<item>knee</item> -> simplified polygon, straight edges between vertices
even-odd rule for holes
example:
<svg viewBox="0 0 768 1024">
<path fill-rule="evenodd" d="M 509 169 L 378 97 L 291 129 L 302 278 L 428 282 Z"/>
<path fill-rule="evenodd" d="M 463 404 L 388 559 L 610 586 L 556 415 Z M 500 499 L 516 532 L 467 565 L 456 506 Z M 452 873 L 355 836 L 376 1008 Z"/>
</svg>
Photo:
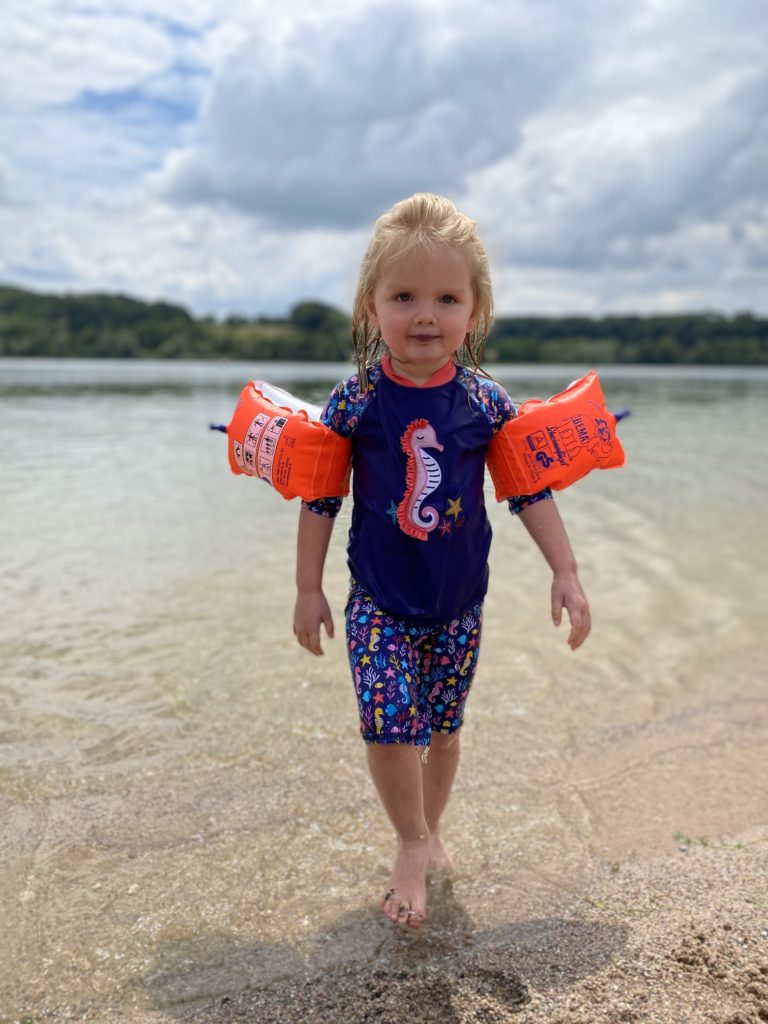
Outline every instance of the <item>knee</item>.
<svg viewBox="0 0 768 1024">
<path fill-rule="evenodd" d="M 453 733 L 447 733 L 433 732 L 431 738 L 431 746 L 436 749 L 449 750 L 459 745 L 460 734 L 460 730 L 455 730 Z"/>
</svg>

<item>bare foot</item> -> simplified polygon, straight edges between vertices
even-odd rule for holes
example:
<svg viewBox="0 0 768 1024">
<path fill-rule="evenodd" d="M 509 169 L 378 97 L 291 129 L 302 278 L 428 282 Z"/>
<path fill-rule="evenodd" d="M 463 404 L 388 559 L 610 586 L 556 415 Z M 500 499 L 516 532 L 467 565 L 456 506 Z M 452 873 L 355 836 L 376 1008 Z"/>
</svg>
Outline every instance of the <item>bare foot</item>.
<svg viewBox="0 0 768 1024">
<path fill-rule="evenodd" d="M 450 872 L 453 868 L 453 861 L 439 833 L 431 833 L 429 839 L 429 860 L 428 869 L 437 871 Z"/>
<path fill-rule="evenodd" d="M 399 841 L 398 852 L 389 882 L 388 889 L 380 904 L 380 908 L 387 917 L 395 923 L 413 928 L 419 928 L 426 919 L 426 873 L 429 863 L 429 840 L 420 839 L 411 841 Z"/>
</svg>

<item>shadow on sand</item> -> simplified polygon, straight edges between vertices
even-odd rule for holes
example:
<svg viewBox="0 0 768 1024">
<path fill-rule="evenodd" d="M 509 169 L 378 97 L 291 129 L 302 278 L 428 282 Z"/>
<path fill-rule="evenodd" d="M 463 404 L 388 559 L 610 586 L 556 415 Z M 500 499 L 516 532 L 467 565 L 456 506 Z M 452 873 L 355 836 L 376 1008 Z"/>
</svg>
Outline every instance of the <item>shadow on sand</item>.
<svg viewBox="0 0 768 1024">
<path fill-rule="evenodd" d="M 552 987 L 566 987 L 608 965 L 627 944 L 627 928 L 614 923 L 553 918 L 517 922 L 485 932 L 476 931 L 466 910 L 455 898 L 449 877 L 431 882 L 429 926 L 419 931 L 398 930 L 372 909 L 348 915 L 315 935 L 304 958 L 287 946 L 267 946 L 251 949 L 233 948 L 231 939 L 180 951 L 168 950 L 168 962 L 175 970 L 158 968 L 143 979 L 143 987 L 154 1005 L 188 1024 L 223 1024 L 248 1021 L 252 1024 L 334 1024 L 397 1024 L 415 1019 L 426 1024 L 464 1024 L 468 1022 L 502 1022 L 523 1008 L 530 999 L 529 989 L 545 992 Z M 242 986 L 228 995 L 212 997 L 216 985 L 205 986 L 219 971 L 223 957 L 228 957 L 231 977 L 232 958 L 242 963 Z M 179 973 L 179 952 L 187 968 Z"/>
</svg>

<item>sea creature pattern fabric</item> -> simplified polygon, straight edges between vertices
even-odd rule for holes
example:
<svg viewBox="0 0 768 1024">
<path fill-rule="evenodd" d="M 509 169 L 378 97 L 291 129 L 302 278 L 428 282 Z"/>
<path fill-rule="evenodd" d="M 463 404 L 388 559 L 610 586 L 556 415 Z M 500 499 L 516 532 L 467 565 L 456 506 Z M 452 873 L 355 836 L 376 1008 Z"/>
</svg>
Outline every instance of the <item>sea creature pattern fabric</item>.
<svg viewBox="0 0 768 1024">
<path fill-rule="evenodd" d="M 434 386 L 406 387 L 394 379 L 379 364 L 368 371 L 369 387 L 362 392 L 356 374 L 334 388 L 320 418 L 327 427 L 352 440 L 353 509 L 348 548 L 349 570 L 382 609 L 410 621 L 438 624 L 455 618 L 484 598 L 488 577 L 487 559 L 491 538 L 483 491 L 486 452 L 491 438 L 516 412 L 511 400 L 499 383 L 458 366 L 452 379 Z M 317 515 L 337 515 L 342 499 L 326 498 L 304 504 Z M 536 494 L 509 499 L 510 511 L 517 512 L 552 495 L 547 489 Z"/>
<path fill-rule="evenodd" d="M 465 704 L 477 665 L 482 625 L 481 604 L 475 605 L 456 619 L 436 626 L 419 625 L 395 619 L 377 605 L 373 598 L 358 585 L 353 585 L 346 611 L 346 633 L 349 659 L 357 698 L 362 738 L 367 742 L 428 745 L 433 731 L 449 735 L 462 725 Z"/>
</svg>

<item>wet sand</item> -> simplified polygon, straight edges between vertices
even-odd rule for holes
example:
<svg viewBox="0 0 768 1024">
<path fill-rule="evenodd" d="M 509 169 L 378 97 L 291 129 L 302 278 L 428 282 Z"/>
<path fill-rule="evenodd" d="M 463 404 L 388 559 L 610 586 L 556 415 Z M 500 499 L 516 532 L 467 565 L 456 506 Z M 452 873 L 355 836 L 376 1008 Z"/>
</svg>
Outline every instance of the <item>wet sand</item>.
<svg viewBox="0 0 768 1024">
<path fill-rule="evenodd" d="M 429 1024 L 639 1024 L 757 1024 L 768 1019 L 768 827 L 713 845 L 680 842 L 677 850 L 668 857 L 594 867 L 572 891 L 561 889 L 559 898 L 539 900 L 521 891 L 517 911 L 506 924 L 488 929 L 477 928 L 462 897 L 462 878 L 437 877 L 430 882 L 431 918 L 420 932 L 405 933 L 382 921 L 373 907 L 348 915 L 312 938 L 317 950 L 267 983 L 254 982 L 217 998 L 161 1011 L 116 1009 L 43 1012 L 34 1021 L 80 1020 L 85 1024 L 338 1024 L 403 1024 L 416 1020 Z M 338 941 L 348 950 L 351 937 L 366 945 L 376 936 L 375 955 L 336 962 L 333 951 Z M 254 966 L 270 951 L 253 949 Z"/>
<path fill-rule="evenodd" d="M 95 398 L 31 396 L 16 408 L 24 437 L 39 435 L 39 458 L 54 448 L 63 423 L 83 444 L 65 446 L 48 474 L 33 473 L 25 441 L 7 478 L 0 654 L 4 728 L 0 740 L 0 906 L 0 1022 L 104 1024 L 193 1024 L 517 1020 L 525 1024 L 757 1023 L 768 1020 L 768 726 L 764 610 L 768 605 L 764 478 L 757 475 L 766 428 L 768 382 L 740 400 L 746 421 L 734 429 L 733 404 L 719 399 L 720 385 L 638 394 L 627 434 L 628 470 L 591 476 L 558 499 L 577 551 L 595 622 L 592 637 L 574 656 L 550 623 L 547 571 L 521 526 L 492 504 L 495 535 L 481 659 L 462 734 L 462 763 L 443 829 L 458 870 L 430 889 L 430 920 L 422 933 L 401 935 L 374 909 L 392 867 L 393 841 L 367 775 L 343 645 L 337 638 L 317 660 L 298 649 L 290 632 L 296 508 L 230 477 L 209 437 L 180 448 L 172 424 L 219 418 L 211 392 L 102 396 L 105 404 L 121 403 L 114 438 L 88 434 Z M 340 629 L 346 588 L 344 511 L 328 557 L 327 591 Z M 731 487 L 712 490 L 727 465 Z"/>
<path fill-rule="evenodd" d="M 258 987 L 172 1019 L 191 1024 L 224 1024 L 228 1022 L 326 1022 L 332 1020 L 353 1024 L 376 1021 L 398 1024 L 416 1020 L 438 1024 L 515 1021 L 519 1024 L 640 1024 L 678 1024 L 683 1021 L 719 1024 L 751 1024 L 768 1019 L 768 830 L 714 849 L 697 845 L 672 857 L 595 872 L 581 894 L 550 909 L 549 916 L 527 917 L 489 931 L 476 932 L 466 907 L 460 904 L 450 883 L 438 882 L 432 887 L 432 921 L 419 936 L 385 936 L 375 962 L 340 965 L 332 970 L 313 969 Z"/>
</svg>

